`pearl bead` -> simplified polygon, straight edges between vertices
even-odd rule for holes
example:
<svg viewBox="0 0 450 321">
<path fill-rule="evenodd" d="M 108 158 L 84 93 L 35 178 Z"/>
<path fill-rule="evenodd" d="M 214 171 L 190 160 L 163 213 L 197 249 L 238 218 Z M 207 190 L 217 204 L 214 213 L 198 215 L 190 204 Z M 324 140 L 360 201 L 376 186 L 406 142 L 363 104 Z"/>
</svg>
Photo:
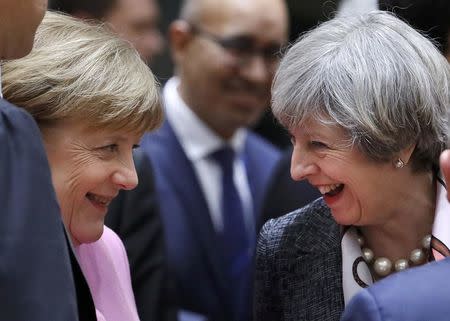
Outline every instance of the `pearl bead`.
<svg viewBox="0 0 450 321">
<path fill-rule="evenodd" d="M 400 259 L 395 262 L 395 270 L 397 271 L 401 271 L 407 269 L 409 266 L 409 264 L 407 260 L 405 259 Z"/>
<path fill-rule="evenodd" d="M 431 244 L 431 235 L 428 235 L 424 237 L 422 241 L 422 245 L 424 249 L 429 249 Z"/>
<path fill-rule="evenodd" d="M 365 262 L 369 263 L 373 260 L 374 256 L 374 254 L 372 250 L 368 248 L 363 248 L 362 250 L 362 254 L 365 261 Z"/>
<path fill-rule="evenodd" d="M 425 256 L 424 252 L 420 249 L 415 249 L 411 252 L 410 256 L 410 260 L 413 264 L 414 265 L 419 265 L 424 260 Z"/>
<path fill-rule="evenodd" d="M 364 246 L 365 241 L 364 238 L 360 235 L 358 235 L 357 238 L 358 243 L 360 247 Z"/>
<path fill-rule="evenodd" d="M 376 273 L 380 276 L 386 276 L 389 274 L 390 274 L 392 267 L 392 263 L 389 259 L 382 257 L 377 259 L 376 259 L 374 263 L 374 269 Z"/>
<path fill-rule="evenodd" d="M 409 258 L 401 258 L 394 262 L 393 264 L 388 258 L 384 257 L 376 258 L 373 251 L 370 248 L 362 246 L 366 243 L 363 235 L 358 231 L 357 240 L 361 247 L 362 255 L 363 258 L 366 263 L 373 268 L 374 272 L 379 276 L 383 277 L 388 275 L 394 271 L 401 271 L 407 269 L 411 266 L 419 265 L 423 263 L 427 259 L 427 255 L 431 246 L 432 234 L 427 235 L 422 239 L 421 244 L 422 248 L 414 249 L 410 254 Z"/>
</svg>

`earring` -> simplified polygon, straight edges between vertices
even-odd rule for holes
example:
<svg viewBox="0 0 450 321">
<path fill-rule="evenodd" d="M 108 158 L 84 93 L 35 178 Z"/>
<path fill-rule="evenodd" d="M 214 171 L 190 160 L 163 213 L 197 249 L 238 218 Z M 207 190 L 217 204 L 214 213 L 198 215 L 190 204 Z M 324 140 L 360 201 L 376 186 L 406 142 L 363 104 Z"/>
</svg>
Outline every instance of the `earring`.
<svg viewBox="0 0 450 321">
<path fill-rule="evenodd" d="M 405 163 L 399 158 L 395 161 L 394 166 L 399 169 L 404 167 L 405 165 Z"/>
</svg>

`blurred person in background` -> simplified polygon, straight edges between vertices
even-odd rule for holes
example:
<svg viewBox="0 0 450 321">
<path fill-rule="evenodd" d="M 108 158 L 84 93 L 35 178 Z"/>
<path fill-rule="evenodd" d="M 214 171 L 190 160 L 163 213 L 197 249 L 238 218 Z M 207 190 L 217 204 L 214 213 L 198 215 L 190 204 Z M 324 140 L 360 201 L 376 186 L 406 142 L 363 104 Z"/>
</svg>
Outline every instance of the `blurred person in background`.
<svg viewBox="0 0 450 321">
<path fill-rule="evenodd" d="M 447 137 L 447 109 L 449 105 L 450 72 L 448 63 L 431 42 L 401 20 L 385 12 L 375 11 L 361 16 L 336 18 L 303 35 L 282 60 L 274 80 L 272 109 L 276 117 L 291 132 L 293 147 L 291 174 L 295 180 L 306 179 L 322 193 L 323 197 L 306 207 L 265 224 L 260 235 L 256 254 L 255 320 L 339 320 L 345 305 L 362 289 L 392 273 L 449 256 L 450 236 L 450 206 L 446 199 L 446 189 L 438 174 L 439 155 L 443 151 Z"/>
<path fill-rule="evenodd" d="M 272 174 L 281 155 L 277 149 L 247 129 L 259 119 L 270 100 L 270 87 L 279 60 L 278 55 L 287 39 L 288 19 L 284 0 L 217 1 L 209 0 L 187 0 L 182 3 L 180 17 L 169 26 L 170 47 L 177 74 L 167 82 L 163 92 L 163 102 L 168 117 L 160 130 L 143 138 L 142 147 L 154 165 L 157 190 L 165 231 L 170 267 L 176 278 L 176 284 L 183 316 L 186 311 L 195 312 L 199 319 L 236 321 L 251 319 L 251 285 L 256 232 L 262 218 L 263 203 Z"/>
<path fill-rule="evenodd" d="M 49 9 L 56 10 L 75 16 L 79 18 L 100 20 L 109 24 L 120 36 L 129 41 L 138 51 L 145 62 L 151 64 L 152 58 L 161 53 L 164 47 L 164 41 L 159 28 L 159 8 L 157 0 L 50 0 Z"/>
<path fill-rule="evenodd" d="M 138 182 L 133 160 L 132 151 L 138 144 L 143 132 L 154 128 L 160 124 L 162 116 L 157 85 L 151 72 L 131 45 L 100 26 L 95 26 L 67 16 L 48 12 L 37 32 L 34 48 L 27 57 L 2 63 L 4 96 L 23 108 L 34 117 L 41 131 L 50 165 L 52 177 L 61 211 L 61 216 L 90 289 L 99 321 L 120 320 L 139 320 L 131 285 L 129 265 L 123 244 L 117 235 L 104 225 L 105 215 L 110 204 L 120 191 L 133 189 Z"/>
<path fill-rule="evenodd" d="M 65 238 L 64 231 L 51 179 L 49 167 L 38 128 L 30 115 L 3 98 L 1 72 L 0 68 L 0 213 L 0 303 L 1 319 L 10 321 L 33 320 L 39 321 L 50 320 L 95 320 L 95 315 L 87 286 L 75 289 L 73 278 L 83 278 L 77 263 L 71 268 L 71 258 Z M 9 60 L 23 57 L 29 53 L 32 48 L 36 29 L 42 21 L 47 5 L 47 0 L 20 1 L 10 0 L 0 0 L 0 60 Z M 77 302 L 77 294 L 85 296 L 88 305 L 82 307 L 81 302 Z M 87 315 L 82 314 L 87 310 Z"/>
</svg>

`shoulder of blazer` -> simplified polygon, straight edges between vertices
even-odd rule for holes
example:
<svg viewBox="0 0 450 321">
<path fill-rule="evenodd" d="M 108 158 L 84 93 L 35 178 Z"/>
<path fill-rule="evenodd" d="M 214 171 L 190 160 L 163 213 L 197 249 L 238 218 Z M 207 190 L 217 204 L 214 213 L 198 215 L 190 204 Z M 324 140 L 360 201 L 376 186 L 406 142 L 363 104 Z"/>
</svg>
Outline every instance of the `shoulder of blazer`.
<svg viewBox="0 0 450 321">
<path fill-rule="evenodd" d="M 321 253 L 328 251 L 336 246 L 336 244 L 340 244 L 340 230 L 339 226 L 332 217 L 329 209 L 321 197 L 308 205 L 302 208 L 278 218 L 270 220 L 263 226 L 260 236 L 260 240 L 262 241 L 274 251 L 286 250 L 290 248 L 306 253 L 312 252 Z"/>
</svg>

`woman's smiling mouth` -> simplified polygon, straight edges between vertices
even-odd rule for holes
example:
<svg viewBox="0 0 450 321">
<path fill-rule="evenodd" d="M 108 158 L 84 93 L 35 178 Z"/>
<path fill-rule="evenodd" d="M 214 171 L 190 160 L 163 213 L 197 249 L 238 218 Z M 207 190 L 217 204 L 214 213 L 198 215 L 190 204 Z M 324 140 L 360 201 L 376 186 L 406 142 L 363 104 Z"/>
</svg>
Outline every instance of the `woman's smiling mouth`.
<svg viewBox="0 0 450 321">
<path fill-rule="evenodd" d="M 95 207 L 103 211 L 107 210 L 108 207 L 111 202 L 114 198 L 114 197 L 103 196 L 96 194 L 91 193 L 87 193 L 86 196 L 86 197 L 91 203 Z"/>
<path fill-rule="evenodd" d="M 322 195 L 333 196 L 337 195 L 337 194 L 343 190 L 344 186 L 344 184 L 332 184 L 330 185 L 325 185 L 317 186 L 318 189 Z"/>
</svg>

